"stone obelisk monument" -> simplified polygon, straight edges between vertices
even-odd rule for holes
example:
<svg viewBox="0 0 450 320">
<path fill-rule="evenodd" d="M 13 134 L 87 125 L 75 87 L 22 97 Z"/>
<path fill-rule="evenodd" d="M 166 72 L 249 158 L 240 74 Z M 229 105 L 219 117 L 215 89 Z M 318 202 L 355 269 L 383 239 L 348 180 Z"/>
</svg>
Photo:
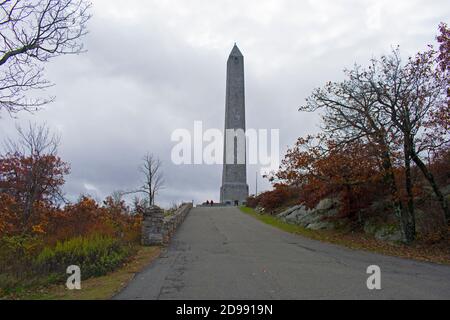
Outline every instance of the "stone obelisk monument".
<svg viewBox="0 0 450 320">
<path fill-rule="evenodd" d="M 245 121 L 245 99 L 244 76 L 244 58 L 238 47 L 235 44 L 229 56 L 227 63 L 226 97 L 225 120 L 225 127 L 224 160 L 221 193 L 221 203 L 231 205 L 241 205 L 246 201 L 249 191 L 246 174 L 246 156 L 245 133 L 246 128 Z"/>
</svg>

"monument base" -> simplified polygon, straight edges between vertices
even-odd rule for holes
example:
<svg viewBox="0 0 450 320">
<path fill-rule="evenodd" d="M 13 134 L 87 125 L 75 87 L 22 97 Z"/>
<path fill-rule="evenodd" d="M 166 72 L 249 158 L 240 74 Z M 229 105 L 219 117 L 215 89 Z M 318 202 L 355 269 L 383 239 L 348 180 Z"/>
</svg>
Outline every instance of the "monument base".
<svg viewBox="0 0 450 320">
<path fill-rule="evenodd" d="M 221 203 L 227 205 L 245 205 L 249 194 L 249 188 L 247 184 L 233 183 L 225 184 L 221 187 Z"/>
</svg>

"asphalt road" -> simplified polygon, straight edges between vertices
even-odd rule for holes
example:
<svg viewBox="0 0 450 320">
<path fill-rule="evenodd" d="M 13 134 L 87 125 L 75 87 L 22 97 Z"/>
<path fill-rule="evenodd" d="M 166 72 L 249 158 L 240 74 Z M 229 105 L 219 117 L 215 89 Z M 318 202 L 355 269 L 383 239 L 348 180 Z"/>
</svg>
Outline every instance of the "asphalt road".
<svg viewBox="0 0 450 320">
<path fill-rule="evenodd" d="M 238 208 L 195 208 L 191 212 L 162 256 L 139 274 L 135 278 L 115 299 L 320 299 L 450 299 L 450 267 L 418 262 L 352 250 L 311 240 L 276 229 L 240 212 Z M 366 282 L 369 276 L 366 272 L 369 265 L 378 265 L 381 269 L 381 290 L 368 290 Z"/>
</svg>

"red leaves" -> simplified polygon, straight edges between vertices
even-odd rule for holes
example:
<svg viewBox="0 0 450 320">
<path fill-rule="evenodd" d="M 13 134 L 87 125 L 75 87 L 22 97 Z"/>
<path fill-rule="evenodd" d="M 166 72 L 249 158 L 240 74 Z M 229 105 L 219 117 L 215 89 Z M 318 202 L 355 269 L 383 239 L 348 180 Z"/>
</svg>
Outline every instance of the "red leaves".
<svg viewBox="0 0 450 320">
<path fill-rule="evenodd" d="M 16 214 L 18 206 L 13 197 L 9 196 L 10 195 L 4 193 L 0 193 L 0 235 L 13 234 L 19 232 L 20 228 L 20 220 L 18 215 Z"/>
<path fill-rule="evenodd" d="M 6 235 L 11 236 L 26 233 L 41 237 L 45 243 L 54 243 L 76 237 L 80 236 L 99 235 L 109 236 L 127 241 L 135 241 L 139 238 L 140 230 L 141 216 L 130 216 L 125 206 L 112 204 L 107 198 L 104 206 L 100 206 L 95 200 L 87 197 L 82 197 L 76 204 L 68 204 L 62 209 L 47 205 L 43 202 L 39 202 L 34 206 L 33 215 L 31 216 L 28 224 L 24 227 L 17 204 L 12 197 L 4 193 L 0 193 L 0 237 Z"/>
<path fill-rule="evenodd" d="M 440 33 L 436 38 L 439 44 L 439 50 L 437 53 L 437 57 L 433 54 L 433 66 L 436 65 L 435 69 L 435 74 L 436 82 L 441 82 L 445 88 L 442 93 L 444 96 L 441 103 L 433 106 L 424 120 L 425 133 L 421 143 L 434 151 L 444 150 L 449 147 L 450 141 L 449 133 L 450 131 L 450 51 L 450 30 L 445 23 L 440 23 L 439 28 Z M 429 49 L 430 53 L 435 53 L 434 49 Z"/>
<path fill-rule="evenodd" d="M 289 199 L 292 195 L 292 193 L 287 186 L 283 185 L 276 185 L 274 190 L 264 193 L 260 201 L 260 205 L 266 209 L 268 211 L 270 211 L 278 207 L 279 207 Z"/>
<path fill-rule="evenodd" d="M 32 147 L 28 154 L 16 152 L 7 154 L 0 158 L 0 237 L 26 234 L 38 237 L 46 243 L 52 243 L 79 236 L 88 236 L 93 234 L 109 236 L 128 241 L 135 241 L 139 236 L 141 218 L 131 216 L 128 209 L 123 201 L 118 202 L 108 197 L 101 206 L 91 198 L 83 197 L 75 204 L 68 204 L 63 209 L 59 207 L 63 199 L 61 187 L 65 184 L 65 177 L 70 171 L 69 165 L 58 157 L 55 151 L 42 149 L 41 152 L 34 152 Z M 40 129 L 39 133 L 33 135 L 45 138 L 45 132 Z"/>
<path fill-rule="evenodd" d="M 450 70 L 450 30 L 447 25 L 446 23 L 441 23 L 439 26 L 440 35 L 437 36 L 437 40 L 439 44 L 439 54 L 438 61 L 442 70 L 442 71 L 449 72 Z"/>
<path fill-rule="evenodd" d="M 43 227 L 39 215 L 43 208 L 47 209 L 52 206 L 55 202 L 61 199 L 61 187 L 64 183 L 64 176 L 69 173 L 69 166 L 58 157 L 54 155 L 36 155 L 26 156 L 18 154 L 8 154 L 0 158 L 0 189 L 2 193 L 0 206 L 2 206 L 0 219 L 3 227 L 2 233 L 32 232 L 37 233 L 44 233 Z M 10 227 L 5 227 L 6 223 Z"/>
<path fill-rule="evenodd" d="M 341 211 L 347 216 L 352 216 L 360 209 L 370 204 L 367 200 L 372 194 L 382 176 L 376 154 L 379 150 L 373 145 L 354 142 L 343 146 L 336 145 L 333 141 L 325 141 L 316 137 L 309 136 L 305 138 L 300 138 L 292 149 L 288 150 L 279 172 L 271 180 L 277 180 L 286 185 L 301 187 L 297 198 L 308 207 L 315 207 L 322 198 L 333 196 L 339 196 L 342 202 Z"/>
<path fill-rule="evenodd" d="M 58 192 L 60 187 L 65 183 L 64 176 L 70 172 L 70 168 L 68 164 L 62 161 L 59 157 L 52 155 L 28 156 L 14 155 L 8 154 L 0 159 L 0 188 L 5 192 L 14 196 L 18 202 L 25 199 L 30 192 L 33 192 L 35 201 L 53 201 Z"/>
<path fill-rule="evenodd" d="M 298 201 L 298 189 L 294 187 L 283 184 L 274 184 L 274 190 L 265 192 L 261 194 L 256 197 L 252 196 L 247 199 L 247 206 L 254 208 L 260 206 L 264 208 L 267 213 L 271 212 L 275 209 L 279 208 L 283 206 L 288 206 L 291 202 L 296 204 Z"/>
</svg>

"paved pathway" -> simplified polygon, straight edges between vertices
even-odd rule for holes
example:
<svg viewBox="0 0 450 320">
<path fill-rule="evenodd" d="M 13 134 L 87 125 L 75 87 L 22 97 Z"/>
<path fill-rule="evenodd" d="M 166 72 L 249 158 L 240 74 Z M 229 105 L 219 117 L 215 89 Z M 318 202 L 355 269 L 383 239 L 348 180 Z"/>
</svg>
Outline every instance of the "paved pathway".
<svg viewBox="0 0 450 320">
<path fill-rule="evenodd" d="M 237 208 L 195 208 L 190 213 L 174 238 L 170 246 L 161 257 L 135 278 L 128 287 L 114 298 L 119 299 L 423 299 L 450 299 L 450 267 L 412 261 L 352 250 L 307 239 L 281 231 L 240 212 Z M 379 265 L 382 272 L 382 291 L 368 291 L 366 284 L 367 277 L 366 270 L 369 265 Z"/>
</svg>

